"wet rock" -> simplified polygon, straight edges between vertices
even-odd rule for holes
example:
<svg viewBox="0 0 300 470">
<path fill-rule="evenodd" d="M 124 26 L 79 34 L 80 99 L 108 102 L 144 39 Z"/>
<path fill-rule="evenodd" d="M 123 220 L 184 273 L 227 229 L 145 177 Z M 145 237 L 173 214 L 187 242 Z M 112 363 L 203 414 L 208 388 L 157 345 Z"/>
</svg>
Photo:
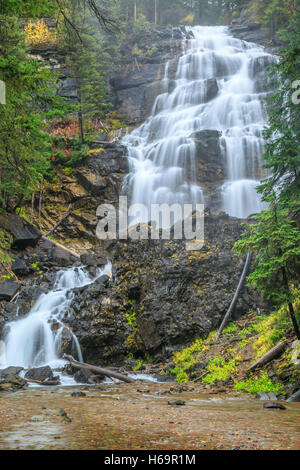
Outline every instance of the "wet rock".
<svg viewBox="0 0 300 470">
<path fill-rule="evenodd" d="M 97 285 L 102 285 L 106 286 L 110 284 L 109 283 L 110 279 L 108 275 L 104 274 L 105 275 L 101 275 L 96 281 L 96 285 L 99 284 Z"/>
<path fill-rule="evenodd" d="M 90 253 L 85 253 L 81 255 L 80 258 L 82 264 L 88 266 L 103 266 L 107 264 L 107 258 L 101 255 L 94 254 Z"/>
<path fill-rule="evenodd" d="M 54 246 L 51 253 L 51 259 L 59 266 L 64 267 L 68 267 L 71 263 L 72 265 L 72 258 L 71 254 L 59 247 L 55 246 Z"/>
<path fill-rule="evenodd" d="M 91 371 L 84 369 L 78 369 L 74 375 L 74 380 L 78 383 L 85 383 L 83 384 L 89 383 L 89 379 L 91 378 L 93 374 Z"/>
<path fill-rule="evenodd" d="M 26 264 L 19 258 L 15 258 L 12 264 L 12 272 L 17 276 L 24 276 L 28 274 L 29 270 Z"/>
<path fill-rule="evenodd" d="M 0 371 L 0 380 L 7 380 L 11 377 L 14 376 L 18 376 L 18 375 L 23 369 L 23 367 L 19 367 L 11 366 L 1 370 Z"/>
<path fill-rule="evenodd" d="M 27 379 L 31 379 L 33 380 L 42 382 L 51 380 L 51 381 L 56 379 L 53 374 L 52 369 L 48 366 L 43 366 L 45 367 L 33 368 L 30 369 L 26 372 L 25 377 Z"/>
<path fill-rule="evenodd" d="M 21 286 L 20 284 L 14 281 L 9 279 L 4 281 L 0 283 L 0 300 L 3 300 L 10 301 L 17 293 L 20 290 Z"/>
<path fill-rule="evenodd" d="M 16 391 L 20 389 L 26 388 L 28 385 L 26 381 L 22 378 L 19 376 L 19 372 L 24 369 L 21 367 L 9 367 L 0 371 L 0 391 Z"/>
<path fill-rule="evenodd" d="M 170 400 L 169 402 L 168 400 L 168 405 L 173 406 L 183 406 L 187 403 L 185 401 L 181 400 Z"/>
<path fill-rule="evenodd" d="M 22 249 L 28 246 L 34 247 L 38 242 L 42 236 L 40 231 L 35 227 L 27 222 L 22 218 L 13 214 L 9 214 L 0 216 L 0 227 L 8 231 L 12 235 L 13 239 L 12 248 Z"/>
<path fill-rule="evenodd" d="M 265 402 L 263 406 L 264 409 L 277 409 L 286 410 L 286 407 L 282 404 L 278 402 L 270 401 L 266 402 Z"/>
<path fill-rule="evenodd" d="M 79 392 L 81 391 L 77 392 L 72 392 L 71 395 L 73 397 L 84 397 L 87 395 L 83 392 Z"/>
</svg>

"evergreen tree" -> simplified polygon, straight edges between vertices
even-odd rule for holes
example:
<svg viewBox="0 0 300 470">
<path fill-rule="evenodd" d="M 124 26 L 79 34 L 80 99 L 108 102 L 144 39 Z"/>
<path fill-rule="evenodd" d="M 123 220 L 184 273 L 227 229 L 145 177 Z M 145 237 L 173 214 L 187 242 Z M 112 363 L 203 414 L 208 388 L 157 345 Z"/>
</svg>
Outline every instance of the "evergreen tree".
<svg viewBox="0 0 300 470">
<path fill-rule="evenodd" d="M 66 64 L 70 70 L 71 76 L 75 79 L 77 88 L 78 98 L 77 110 L 78 120 L 79 135 L 82 145 L 85 141 L 85 121 L 94 117 L 102 118 L 109 107 L 107 100 L 107 81 L 106 76 L 109 65 L 112 66 L 112 60 L 109 54 L 106 50 L 105 38 L 87 11 L 80 9 L 80 0 L 74 0 L 70 10 L 68 11 L 73 27 L 67 27 L 64 31 L 64 39 L 62 48 L 66 56 Z"/>
<path fill-rule="evenodd" d="M 55 96 L 54 84 L 56 79 L 50 69 L 42 66 L 38 61 L 31 58 L 27 55 L 23 29 L 15 17 L 0 15 L 0 79 L 6 84 L 6 105 L 0 105 L 1 110 L 0 119 L 0 134 L 1 138 L 0 153 L 0 205 L 8 210 L 13 211 L 22 204 L 23 200 L 34 190 L 39 186 L 40 180 L 49 175 L 51 170 L 50 161 L 51 148 L 46 126 L 45 118 L 50 115 L 61 114 L 63 110 L 61 100 Z"/>
<path fill-rule="evenodd" d="M 298 101 L 293 99 L 294 90 L 292 86 L 293 82 L 298 76 L 300 68 L 299 56 L 300 44 L 299 15 L 292 19 L 289 29 L 285 34 L 289 44 L 278 64 L 274 67 L 272 73 L 275 78 L 277 91 L 272 99 L 272 105 L 270 109 L 269 127 L 266 131 L 266 151 L 264 155 L 266 166 L 271 172 L 271 176 L 261 183 L 258 189 L 261 193 L 263 200 L 269 203 L 269 208 L 257 217 L 258 223 L 249 226 L 242 238 L 234 247 L 240 253 L 250 249 L 256 254 L 255 269 L 248 279 L 251 283 L 264 293 L 266 297 L 276 302 L 283 303 L 288 305 L 296 336 L 300 339 L 299 327 L 293 307 L 294 287 L 298 287 L 300 280 L 300 232 L 299 228 L 300 200 L 300 128 L 299 124 L 300 110 Z"/>
</svg>

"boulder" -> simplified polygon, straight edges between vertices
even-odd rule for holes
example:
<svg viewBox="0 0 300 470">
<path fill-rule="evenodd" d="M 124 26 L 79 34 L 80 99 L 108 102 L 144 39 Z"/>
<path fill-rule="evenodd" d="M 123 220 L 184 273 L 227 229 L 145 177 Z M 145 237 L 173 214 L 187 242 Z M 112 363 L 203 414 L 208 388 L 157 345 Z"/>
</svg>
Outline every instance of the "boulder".
<svg viewBox="0 0 300 470">
<path fill-rule="evenodd" d="M 42 235 L 40 231 L 35 227 L 26 221 L 22 218 L 16 215 L 12 214 L 8 214 L 0 217 L 0 227 L 10 232 L 13 238 L 12 248 L 22 249 L 28 246 L 36 246 Z"/>
<path fill-rule="evenodd" d="M 27 265 L 19 258 L 15 258 L 12 264 L 12 272 L 17 276 L 23 276 L 27 275 L 29 271 Z"/>
<path fill-rule="evenodd" d="M 269 402 L 265 402 L 263 406 L 264 409 L 277 409 L 286 410 L 286 407 L 282 404 L 278 402 L 272 401 L 267 401 Z"/>
<path fill-rule="evenodd" d="M 25 375 L 25 379 L 32 379 L 32 380 L 44 382 L 45 381 L 52 380 L 55 378 L 51 369 L 50 366 L 42 366 L 44 367 L 33 368 L 29 369 L 26 373 Z"/>
<path fill-rule="evenodd" d="M 107 259 L 105 256 L 101 255 L 94 254 L 90 253 L 83 253 L 80 257 L 80 259 L 83 265 L 90 266 L 103 266 L 107 264 Z"/>
<path fill-rule="evenodd" d="M 0 381 L 8 381 L 11 377 L 18 376 L 19 374 L 23 369 L 23 367 L 10 366 L 2 370 L 0 370 Z"/>
<path fill-rule="evenodd" d="M 20 289 L 21 285 L 18 283 L 14 281 L 9 279 L 4 281 L 0 283 L 0 300 L 3 300 L 10 301 Z"/>
<path fill-rule="evenodd" d="M 5 369 L 0 371 L 0 391 L 16 391 L 27 387 L 27 383 L 24 379 L 19 376 L 19 372 L 24 369 L 21 367 L 9 367 Z"/>
<path fill-rule="evenodd" d="M 51 253 L 51 259 L 59 266 L 65 267 L 69 266 L 72 262 L 72 257 L 71 253 L 68 252 L 62 248 L 58 247 L 59 246 L 54 246 Z"/>
</svg>

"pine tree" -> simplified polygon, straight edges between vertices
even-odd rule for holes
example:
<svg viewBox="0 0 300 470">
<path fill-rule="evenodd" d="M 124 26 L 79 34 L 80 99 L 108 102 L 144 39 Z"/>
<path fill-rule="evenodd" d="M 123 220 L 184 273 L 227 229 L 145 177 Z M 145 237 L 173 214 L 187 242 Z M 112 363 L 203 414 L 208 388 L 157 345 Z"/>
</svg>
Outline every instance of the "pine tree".
<svg viewBox="0 0 300 470">
<path fill-rule="evenodd" d="M 300 280 L 300 232 L 299 228 L 300 200 L 300 128 L 299 124 L 300 110 L 300 104 L 293 99 L 294 90 L 292 86 L 294 80 L 298 78 L 299 68 L 300 33 L 299 28 L 299 16 L 296 15 L 292 20 L 288 30 L 285 34 L 289 44 L 278 64 L 273 68 L 272 73 L 277 88 L 269 113 L 269 127 L 266 131 L 266 150 L 264 156 L 266 162 L 265 166 L 270 170 L 271 175 L 261 183 L 258 189 L 264 201 L 269 203 L 269 208 L 256 217 L 257 223 L 248 227 L 241 240 L 236 243 L 235 249 L 241 253 L 251 249 L 256 255 L 254 272 L 249 276 L 249 282 L 263 292 L 266 297 L 277 303 L 287 304 L 289 309 L 296 336 L 300 339 L 299 327 L 293 307 L 294 287 L 298 287 Z"/>
<path fill-rule="evenodd" d="M 40 180 L 48 176 L 51 171 L 50 160 L 51 147 L 45 118 L 50 115 L 61 114 L 64 110 L 60 99 L 55 96 L 55 77 L 48 67 L 44 67 L 36 60 L 30 58 L 26 51 L 24 32 L 17 18 L 3 15 L 0 18 L 0 79 L 6 84 L 6 105 L 1 105 L 0 126 L 1 143 L 0 148 L 0 206 L 14 212 L 22 203 L 39 185 Z"/>
<path fill-rule="evenodd" d="M 75 79 L 78 97 L 77 111 L 78 121 L 79 135 L 82 145 L 85 141 L 86 128 L 85 122 L 90 119 L 95 117 L 102 118 L 110 107 L 107 101 L 107 83 L 106 76 L 108 67 L 113 62 L 110 56 L 106 51 L 105 38 L 89 14 L 84 10 L 80 9 L 80 0 L 74 0 L 69 13 L 73 27 L 67 27 L 64 31 L 64 39 L 62 48 L 66 57 L 66 64 L 70 71 L 70 76 Z"/>
</svg>

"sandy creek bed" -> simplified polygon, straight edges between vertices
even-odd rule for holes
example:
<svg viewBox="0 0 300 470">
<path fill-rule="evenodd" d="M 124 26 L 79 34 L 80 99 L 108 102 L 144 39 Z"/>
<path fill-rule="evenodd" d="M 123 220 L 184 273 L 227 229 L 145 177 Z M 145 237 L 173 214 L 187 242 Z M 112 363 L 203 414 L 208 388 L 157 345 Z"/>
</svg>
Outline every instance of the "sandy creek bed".
<svg viewBox="0 0 300 470">
<path fill-rule="evenodd" d="M 262 401 L 222 394 L 216 395 L 199 393 L 196 389 L 179 393 L 168 384 L 152 384 L 130 384 L 108 385 L 96 387 L 74 387 L 32 388 L 14 393 L 1 393 L 0 398 L 0 449 L 90 449 L 129 450 L 134 449 L 159 450 L 174 449 L 300 449 L 300 403 L 286 403 L 286 410 L 264 410 Z M 182 400 L 186 402 L 184 406 L 170 406 L 167 401 Z M 85 392 L 86 396 L 80 397 L 70 396 L 75 391 Z M 65 410 L 68 418 L 59 415 L 61 409 Z"/>
</svg>

